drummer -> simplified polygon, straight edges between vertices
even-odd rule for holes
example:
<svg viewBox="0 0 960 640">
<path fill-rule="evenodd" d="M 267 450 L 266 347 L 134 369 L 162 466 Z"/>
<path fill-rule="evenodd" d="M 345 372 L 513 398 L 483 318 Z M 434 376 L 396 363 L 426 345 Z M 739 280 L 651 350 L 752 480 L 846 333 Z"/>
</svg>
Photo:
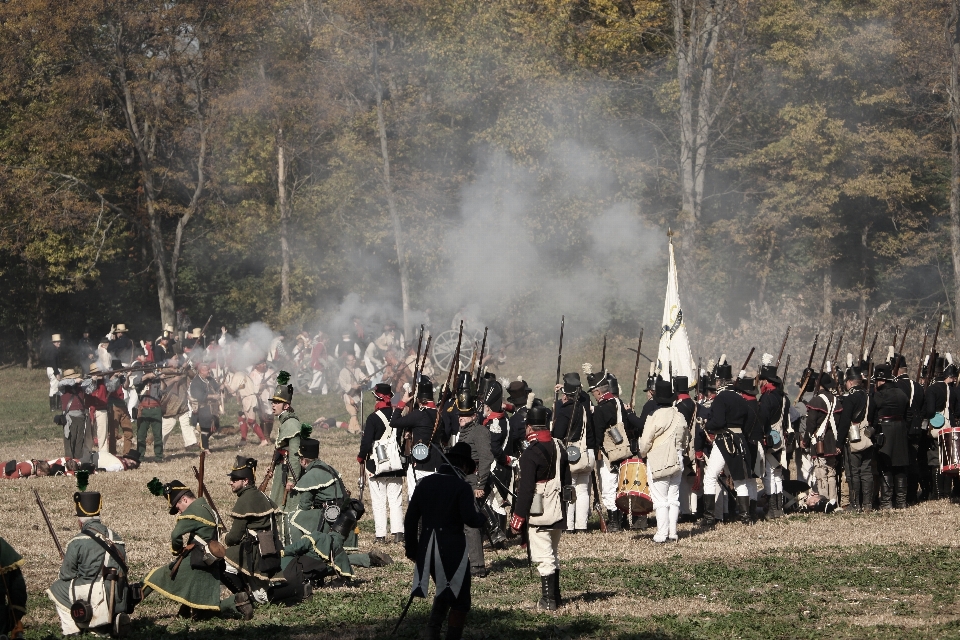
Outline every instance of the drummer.
<svg viewBox="0 0 960 640">
<path fill-rule="evenodd" d="M 528 410 L 526 422 L 526 439 L 530 444 L 520 457 L 520 476 L 514 513 L 510 523 L 511 530 L 517 535 L 524 526 L 528 524 L 529 546 L 532 562 L 537 563 L 541 581 L 541 597 L 536 605 L 538 609 L 552 611 L 561 606 L 559 544 L 565 521 L 562 498 L 575 496 L 572 486 L 567 453 L 561 440 L 552 439 L 548 424 L 548 410 L 542 406 L 533 406 Z M 538 498 L 538 509 L 534 512 L 533 505 L 535 494 Z"/>
<path fill-rule="evenodd" d="M 957 366 L 953 363 L 951 354 L 945 354 L 945 359 L 938 358 L 935 367 L 935 381 L 928 387 L 923 404 L 924 417 L 928 422 L 930 438 L 930 448 L 936 452 L 936 460 L 932 456 L 928 457 L 928 461 L 933 470 L 933 475 L 930 492 L 933 499 L 948 498 L 956 486 L 954 482 L 956 475 L 942 473 L 939 458 L 940 442 L 942 438 L 941 429 L 951 427 L 958 416 L 956 390 L 954 386 L 957 376 Z"/>
</svg>

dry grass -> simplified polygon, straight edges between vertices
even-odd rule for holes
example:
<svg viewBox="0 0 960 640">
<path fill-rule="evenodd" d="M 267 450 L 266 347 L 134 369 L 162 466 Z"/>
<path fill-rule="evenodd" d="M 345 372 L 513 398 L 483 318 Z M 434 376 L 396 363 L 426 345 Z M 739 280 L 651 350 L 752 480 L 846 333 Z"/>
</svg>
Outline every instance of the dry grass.
<svg viewBox="0 0 960 640">
<path fill-rule="evenodd" d="M 943 637 L 960 635 L 960 621 L 950 595 L 931 595 L 931 586 L 960 578 L 958 508 L 946 502 L 924 504 L 901 512 L 796 516 L 747 528 L 729 524 L 709 533 L 681 524 L 681 544 L 663 547 L 650 542 L 652 533 L 605 535 L 595 532 L 562 538 L 563 584 L 567 603 L 555 617 L 530 611 L 539 593 L 539 581 L 528 572 L 525 553 L 517 546 L 487 556 L 491 577 L 474 582 L 474 611 L 468 637 L 707 637 L 814 637 L 828 628 L 835 637 Z M 221 637 L 226 628 L 242 636 L 246 627 L 261 637 L 330 638 L 332 628 L 340 639 L 385 637 L 408 592 L 412 568 L 395 544 L 385 548 L 399 562 L 384 569 L 359 569 L 358 585 L 331 593 L 318 593 L 312 601 L 291 609 L 270 607 L 259 610 L 251 627 L 235 621 L 187 622 L 175 618 L 177 606 L 153 596 L 138 610 L 138 636 L 190 631 L 195 637 Z M 72 502 L 73 480 L 67 477 L 1 482 L 0 532 L 27 560 L 24 570 L 31 596 L 31 609 L 26 621 L 32 638 L 55 631 L 55 613 L 40 594 L 56 577 L 60 562 L 34 502 L 31 488 L 41 493 L 63 544 L 77 531 Z M 105 494 L 103 520 L 126 539 L 132 573 L 139 578 L 150 568 L 169 561 L 168 544 L 173 522 L 162 499 L 150 495 L 145 485 L 153 476 L 194 484 L 192 469 L 197 457 L 184 454 L 177 434 L 168 447 L 175 455 L 161 465 L 148 461 L 137 471 L 94 475 L 89 486 Z M 238 435 L 215 439 L 213 455 L 207 457 L 207 485 L 222 513 L 233 505 L 225 476 L 238 451 Z M 340 470 L 349 488 L 356 488 L 358 438 L 340 430 L 319 433 L 323 458 Z M 0 460 L 59 456 L 61 440 L 35 440 L 0 444 Z M 913 577 L 907 569 L 903 583 L 888 582 L 902 570 L 882 563 L 886 554 L 921 554 L 937 549 L 943 551 L 923 571 L 935 573 Z M 831 584 L 831 567 L 843 568 L 849 562 L 868 564 L 863 571 L 876 571 L 876 583 Z M 825 572 L 819 583 L 785 585 L 783 576 L 769 567 Z M 414 637 L 429 608 L 428 602 L 416 601 L 400 637 Z M 370 548 L 373 538 L 371 517 L 362 520 L 361 548 Z M 248 446 L 244 453 L 258 458 L 265 469 L 271 449 Z M 742 587 L 746 595 L 733 597 L 731 589 Z M 780 594 L 787 585 L 791 597 Z"/>
</svg>

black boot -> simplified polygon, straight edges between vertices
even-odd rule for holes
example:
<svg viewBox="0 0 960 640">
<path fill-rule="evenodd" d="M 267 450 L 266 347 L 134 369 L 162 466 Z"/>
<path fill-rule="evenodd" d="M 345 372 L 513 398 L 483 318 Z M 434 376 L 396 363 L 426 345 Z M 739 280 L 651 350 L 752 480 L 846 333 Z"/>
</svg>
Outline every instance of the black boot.
<svg viewBox="0 0 960 640">
<path fill-rule="evenodd" d="M 446 636 L 445 635 L 446 640 L 461 640 L 463 633 L 467 612 L 465 611 L 451 610 L 448 619 L 448 626 Z"/>
<path fill-rule="evenodd" d="M 541 576 L 541 597 L 537 604 L 537 609 L 542 610 L 553 611 L 557 609 L 557 604 L 554 598 L 554 585 L 556 578 L 556 573 L 546 576 Z"/>
<path fill-rule="evenodd" d="M 908 478 L 907 473 L 903 472 L 894 474 L 894 506 L 898 509 L 905 509 L 907 505 Z"/>
<path fill-rule="evenodd" d="M 554 589 L 553 594 L 555 603 L 559 607 L 562 603 L 560 588 L 560 570 L 558 569 L 554 572 L 553 579 L 553 585 Z"/>
<path fill-rule="evenodd" d="M 705 528 L 713 528 L 716 523 L 715 513 L 716 501 L 715 495 L 704 495 L 702 501 L 703 507 L 702 526 Z"/>
<path fill-rule="evenodd" d="M 766 519 L 770 520 L 779 518 L 783 516 L 782 507 L 782 493 L 772 494 L 769 498 L 768 509 Z"/>
<path fill-rule="evenodd" d="M 621 532 L 620 515 L 619 511 L 615 510 L 607 510 L 607 529 L 608 533 Z"/>
<path fill-rule="evenodd" d="M 873 511 L 874 491 L 874 478 L 871 472 L 868 472 L 861 477 L 861 500 L 860 504 L 864 513 L 869 513 Z"/>
<path fill-rule="evenodd" d="M 756 516 L 757 500 L 749 500 L 749 517 L 751 523 L 755 523 L 757 519 Z"/>
<path fill-rule="evenodd" d="M 58 395 L 54 395 L 49 397 L 50 411 L 55 412 L 60 411 L 61 409 Z"/>
<path fill-rule="evenodd" d="M 421 637 L 425 640 L 440 640 L 441 627 L 450 609 L 449 605 L 444 605 L 434 601 L 427 624 L 424 627 Z"/>
<path fill-rule="evenodd" d="M 889 472 L 881 472 L 880 503 L 880 509 L 885 510 L 892 509 L 893 491 L 893 475 Z"/>
<path fill-rule="evenodd" d="M 737 496 L 736 501 L 739 520 L 741 524 L 749 525 L 751 522 L 749 509 L 750 503 L 749 496 Z"/>
</svg>

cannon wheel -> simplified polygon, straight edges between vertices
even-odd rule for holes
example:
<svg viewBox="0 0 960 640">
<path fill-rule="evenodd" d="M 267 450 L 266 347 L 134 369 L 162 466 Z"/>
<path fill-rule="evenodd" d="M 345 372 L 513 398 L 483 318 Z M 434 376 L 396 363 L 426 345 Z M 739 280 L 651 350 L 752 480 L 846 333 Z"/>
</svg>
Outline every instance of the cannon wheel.
<svg viewBox="0 0 960 640">
<path fill-rule="evenodd" d="M 456 350 L 459 333 L 459 330 L 448 330 L 441 333 L 434 338 L 431 348 L 431 356 L 440 373 L 438 375 L 445 375 Z M 465 329 L 461 346 L 460 363 L 461 369 L 468 367 L 472 356 L 475 342 L 479 345 L 483 337 L 483 331 L 471 332 Z"/>
</svg>

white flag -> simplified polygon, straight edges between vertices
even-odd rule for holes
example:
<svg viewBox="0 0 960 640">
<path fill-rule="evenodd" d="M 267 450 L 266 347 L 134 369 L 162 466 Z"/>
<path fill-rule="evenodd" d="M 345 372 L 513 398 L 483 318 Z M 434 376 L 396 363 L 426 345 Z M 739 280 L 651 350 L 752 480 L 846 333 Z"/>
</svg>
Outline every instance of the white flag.
<svg viewBox="0 0 960 640">
<path fill-rule="evenodd" d="M 690 387 L 695 388 L 697 381 L 696 363 L 692 355 L 679 296 L 677 272 L 672 238 L 669 239 L 669 249 L 668 280 L 658 349 L 656 370 L 664 379 L 668 379 L 671 369 L 673 376 L 686 376 Z M 687 390 L 675 389 L 676 392 L 687 392 Z"/>
</svg>

